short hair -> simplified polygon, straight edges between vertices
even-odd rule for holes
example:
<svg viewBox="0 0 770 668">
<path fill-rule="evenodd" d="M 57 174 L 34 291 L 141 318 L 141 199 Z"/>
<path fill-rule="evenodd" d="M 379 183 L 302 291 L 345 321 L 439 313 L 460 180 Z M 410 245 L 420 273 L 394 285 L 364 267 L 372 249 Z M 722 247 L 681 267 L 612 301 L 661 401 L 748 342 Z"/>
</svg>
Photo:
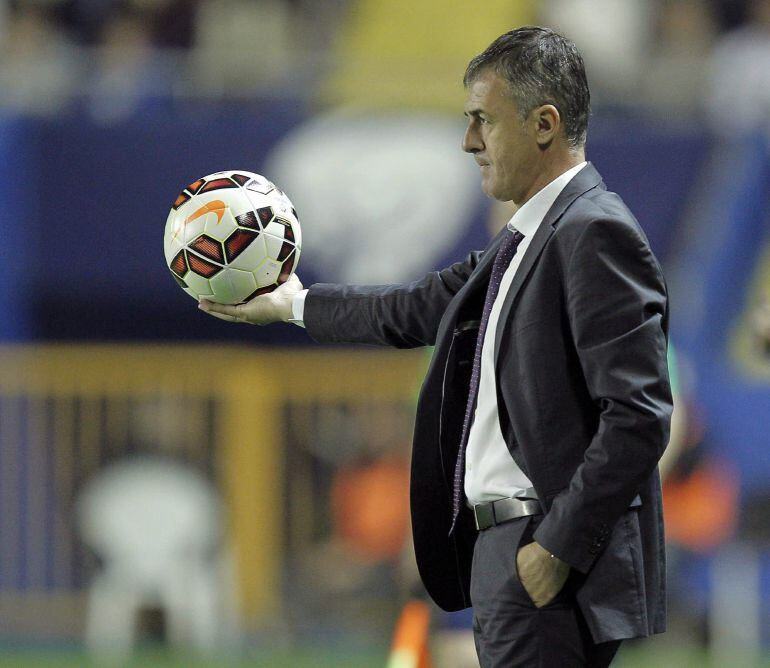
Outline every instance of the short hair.
<svg viewBox="0 0 770 668">
<path fill-rule="evenodd" d="M 533 26 L 525 26 L 504 34 L 498 38 L 483 52 L 473 58 L 467 66 L 463 81 L 466 87 L 478 78 L 483 71 L 489 68 L 507 81 L 512 98 L 517 105 L 523 119 L 536 107 L 551 103 L 559 112 L 568 142 L 573 146 L 585 145 L 590 109 L 590 94 L 583 60 L 576 46 L 571 40 L 548 28 Z"/>
</svg>

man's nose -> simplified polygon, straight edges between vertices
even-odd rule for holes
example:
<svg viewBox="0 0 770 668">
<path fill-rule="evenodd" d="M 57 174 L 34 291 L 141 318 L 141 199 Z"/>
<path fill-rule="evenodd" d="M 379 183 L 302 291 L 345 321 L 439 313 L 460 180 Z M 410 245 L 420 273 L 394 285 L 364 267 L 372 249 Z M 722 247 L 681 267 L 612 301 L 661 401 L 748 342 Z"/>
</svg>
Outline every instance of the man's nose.
<svg viewBox="0 0 770 668">
<path fill-rule="evenodd" d="M 461 144 L 463 151 L 470 153 L 475 153 L 481 150 L 483 147 L 478 130 L 474 128 L 470 123 L 466 128 Z"/>
</svg>

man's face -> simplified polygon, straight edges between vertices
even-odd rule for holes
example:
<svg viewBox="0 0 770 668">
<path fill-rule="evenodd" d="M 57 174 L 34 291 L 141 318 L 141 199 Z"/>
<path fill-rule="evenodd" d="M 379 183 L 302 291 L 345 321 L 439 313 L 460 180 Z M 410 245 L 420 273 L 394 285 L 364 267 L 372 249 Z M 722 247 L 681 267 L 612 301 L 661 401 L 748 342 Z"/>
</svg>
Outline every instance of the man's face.
<svg viewBox="0 0 770 668">
<path fill-rule="evenodd" d="M 468 123 L 462 144 L 463 150 L 473 155 L 481 170 L 482 188 L 487 195 L 501 201 L 512 201 L 519 205 L 531 196 L 531 189 L 537 174 L 541 153 L 536 140 L 535 124 L 529 119 L 522 120 L 516 104 L 511 98 L 506 81 L 490 69 L 484 70 L 468 87 L 465 113 Z"/>
</svg>

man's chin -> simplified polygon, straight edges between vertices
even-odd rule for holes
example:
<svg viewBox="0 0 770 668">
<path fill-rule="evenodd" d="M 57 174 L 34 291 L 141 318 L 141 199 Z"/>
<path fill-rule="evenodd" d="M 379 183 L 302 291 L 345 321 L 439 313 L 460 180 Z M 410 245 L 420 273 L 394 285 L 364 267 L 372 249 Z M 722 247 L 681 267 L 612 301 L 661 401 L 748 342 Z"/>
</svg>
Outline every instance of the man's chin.
<svg viewBox="0 0 770 668">
<path fill-rule="evenodd" d="M 506 202 L 511 201 L 511 197 L 506 194 L 490 188 L 491 189 L 484 188 L 482 185 L 482 190 L 486 196 L 492 199 L 496 200 L 500 202 Z"/>
<path fill-rule="evenodd" d="M 486 196 L 501 202 L 511 201 L 511 197 L 509 193 L 503 192 L 498 188 L 494 182 L 491 182 L 486 179 L 482 179 L 481 186 L 482 190 Z"/>
<path fill-rule="evenodd" d="M 494 184 L 489 182 L 489 180 L 482 178 L 481 188 L 485 195 L 489 197 L 494 199 L 498 199 L 496 193 L 496 189 L 494 188 Z"/>
</svg>

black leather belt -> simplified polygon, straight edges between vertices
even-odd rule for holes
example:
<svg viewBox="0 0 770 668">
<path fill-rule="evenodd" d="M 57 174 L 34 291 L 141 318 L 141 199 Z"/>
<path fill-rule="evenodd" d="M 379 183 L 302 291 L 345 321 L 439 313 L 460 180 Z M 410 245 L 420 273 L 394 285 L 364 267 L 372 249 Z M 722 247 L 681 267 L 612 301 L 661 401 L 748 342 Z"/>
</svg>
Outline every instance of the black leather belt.
<svg viewBox="0 0 770 668">
<path fill-rule="evenodd" d="M 543 513 L 539 500 L 528 498 L 504 498 L 494 501 L 473 505 L 476 528 L 482 530 L 519 518 Z"/>
<path fill-rule="evenodd" d="M 477 530 L 483 530 L 518 518 L 542 514 L 542 508 L 537 498 L 533 488 L 529 488 L 522 497 L 506 498 L 474 505 L 473 510 Z M 638 507 L 642 505 L 641 498 L 637 495 L 629 505 L 629 509 Z"/>
</svg>

